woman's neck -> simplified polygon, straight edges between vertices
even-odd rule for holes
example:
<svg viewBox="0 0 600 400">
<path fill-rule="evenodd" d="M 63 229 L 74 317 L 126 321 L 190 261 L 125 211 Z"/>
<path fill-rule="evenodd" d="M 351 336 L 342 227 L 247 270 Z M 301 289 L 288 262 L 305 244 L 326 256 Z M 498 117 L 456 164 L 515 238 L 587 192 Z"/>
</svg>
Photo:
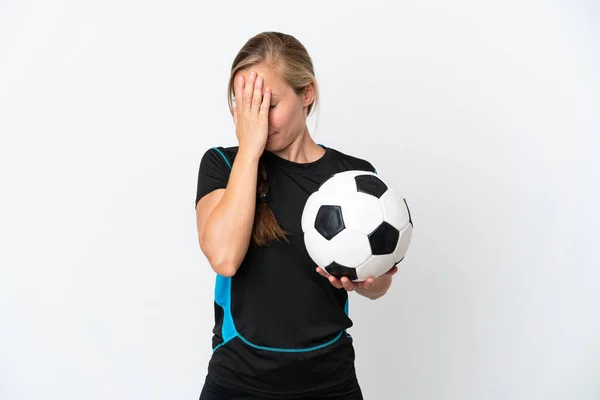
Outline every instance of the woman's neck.
<svg viewBox="0 0 600 400">
<path fill-rule="evenodd" d="M 308 163 L 313 162 L 322 157 L 325 152 L 325 150 L 312 139 L 307 127 L 305 127 L 303 131 L 285 148 L 273 153 L 282 158 L 297 163 Z"/>
</svg>

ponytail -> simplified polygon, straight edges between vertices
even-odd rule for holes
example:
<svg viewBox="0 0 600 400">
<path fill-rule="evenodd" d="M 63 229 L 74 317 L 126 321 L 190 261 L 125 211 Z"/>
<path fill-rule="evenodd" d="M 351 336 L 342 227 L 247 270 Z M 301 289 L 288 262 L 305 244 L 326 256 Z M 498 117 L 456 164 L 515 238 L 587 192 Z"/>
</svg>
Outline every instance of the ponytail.
<svg viewBox="0 0 600 400">
<path fill-rule="evenodd" d="M 267 178 L 267 170 L 262 156 L 260 157 L 258 169 L 257 190 L 257 204 L 252 235 L 252 241 L 255 246 L 265 246 L 270 242 L 274 240 L 284 240 L 288 243 L 287 233 L 282 229 L 277 221 L 273 212 L 269 205 L 269 186 Z"/>
</svg>

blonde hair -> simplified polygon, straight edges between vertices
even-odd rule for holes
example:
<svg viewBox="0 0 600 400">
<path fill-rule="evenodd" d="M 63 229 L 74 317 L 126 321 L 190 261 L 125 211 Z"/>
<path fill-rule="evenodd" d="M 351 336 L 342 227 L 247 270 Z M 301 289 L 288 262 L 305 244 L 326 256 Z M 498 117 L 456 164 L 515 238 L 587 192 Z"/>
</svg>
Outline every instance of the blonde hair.
<svg viewBox="0 0 600 400">
<path fill-rule="evenodd" d="M 234 87 L 234 81 L 236 74 L 240 71 L 259 64 L 265 65 L 277 73 L 283 81 L 289 85 L 297 94 L 301 94 L 310 84 L 314 85 L 315 95 L 314 100 L 308 107 L 307 116 L 318 107 L 318 89 L 312 60 L 303 44 L 293 36 L 278 32 L 262 32 L 249 39 L 238 52 L 232 64 L 228 88 L 228 103 L 230 111 L 233 115 Z M 258 202 L 252 234 L 252 242 L 257 246 L 264 246 L 273 240 L 287 240 L 287 234 L 280 226 L 267 202 Z M 265 164 L 261 156 L 259 163 L 257 185 L 257 197 L 264 197 L 268 195 L 269 188 Z"/>
</svg>

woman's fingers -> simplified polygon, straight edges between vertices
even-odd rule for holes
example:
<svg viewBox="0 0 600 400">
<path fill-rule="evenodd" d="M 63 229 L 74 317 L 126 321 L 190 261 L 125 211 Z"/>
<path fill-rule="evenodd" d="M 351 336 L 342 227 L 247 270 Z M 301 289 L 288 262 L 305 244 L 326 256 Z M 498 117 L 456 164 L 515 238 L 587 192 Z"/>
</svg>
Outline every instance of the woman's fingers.
<svg viewBox="0 0 600 400">
<path fill-rule="evenodd" d="M 394 266 L 383 275 L 393 275 L 397 273 L 398 272 L 398 268 L 396 264 L 395 266 Z"/>
<path fill-rule="evenodd" d="M 333 276 L 329 276 L 328 278 L 331 284 L 338 289 L 342 289 L 344 287 L 342 283 L 335 277 Z"/>
<path fill-rule="evenodd" d="M 369 277 L 360 285 L 365 289 L 371 289 L 374 287 L 375 283 L 375 279 L 373 277 Z"/>
<path fill-rule="evenodd" d="M 250 112 L 252 103 L 254 88 L 256 77 L 256 72 L 251 72 L 247 81 L 244 88 L 243 95 L 243 112 Z"/>
<path fill-rule="evenodd" d="M 270 108 L 270 103 L 271 93 L 269 89 L 266 89 L 264 94 L 263 97 L 260 109 L 260 115 L 268 117 Z"/>
<path fill-rule="evenodd" d="M 257 71 L 243 71 L 243 75 L 238 80 L 236 77 L 236 97 L 235 106 L 232 111 L 236 128 L 236 134 L 239 144 L 240 151 L 255 156 L 259 156 L 263 153 L 267 143 L 269 127 L 269 109 L 267 106 L 271 101 L 268 96 L 264 100 L 263 92 L 265 84 L 264 76 L 259 78 Z M 265 105 L 266 112 L 263 112 L 263 101 L 269 102 Z"/>
<path fill-rule="evenodd" d="M 234 88 L 235 100 L 235 104 L 233 108 L 234 114 L 234 123 L 237 124 L 239 113 L 242 112 L 258 114 L 263 114 L 269 111 L 270 103 L 270 90 L 264 90 L 264 77 L 258 76 L 256 72 L 252 71 L 246 80 L 242 74 L 235 81 Z"/>
<path fill-rule="evenodd" d="M 239 110 L 243 110 L 243 101 L 242 101 L 245 85 L 245 80 L 244 76 L 240 74 L 240 75 L 236 80 L 234 85 L 235 105 L 235 109 Z"/>
<path fill-rule="evenodd" d="M 339 289 L 343 288 L 343 286 L 339 280 L 333 276 L 329 274 L 323 269 L 321 267 L 317 267 L 316 270 L 320 275 L 328 279 L 333 286 Z"/>
<path fill-rule="evenodd" d="M 348 291 L 352 291 L 355 289 L 355 285 L 351 280 L 344 276 L 340 280 L 343 286 L 343 288 L 347 290 Z"/>
<path fill-rule="evenodd" d="M 255 79 L 252 97 L 252 103 L 251 105 L 253 113 L 258 114 L 261 107 L 262 100 L 263 96 L 263 79 L 260 75 Z"/>
<path fill-rule="evenodd" d="M 325 270 L 320 267 L 317 267 L 316 270 L 320 275 L 328 279 L 333 286 L 339 289 L 344 289 L 348 291 L 352 291 L 358 288 L 362 288 L 369 289 L 374 287 L 375 281 L 373 277 L 369 277 L 362 282 L 352 282 L 349 278 L 344 276 L 339 279 L 332 275 L 328 274 Z"/>
</svg>

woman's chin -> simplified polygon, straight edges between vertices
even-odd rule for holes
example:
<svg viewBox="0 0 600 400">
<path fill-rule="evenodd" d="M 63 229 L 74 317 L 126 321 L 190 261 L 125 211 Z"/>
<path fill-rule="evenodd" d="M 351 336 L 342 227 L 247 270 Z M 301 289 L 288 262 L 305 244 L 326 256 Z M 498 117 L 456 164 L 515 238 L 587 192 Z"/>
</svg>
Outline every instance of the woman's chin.
<svg viewBox="0 0 600 400">
<path fill-rule="evenodd" d="M 278 138 L 278 134 L 275 134 L 268 137 L 266 143 L 265 148 L 270 150 L 276 147 L 277 146 L 276 143 Z"/>
</svg>

